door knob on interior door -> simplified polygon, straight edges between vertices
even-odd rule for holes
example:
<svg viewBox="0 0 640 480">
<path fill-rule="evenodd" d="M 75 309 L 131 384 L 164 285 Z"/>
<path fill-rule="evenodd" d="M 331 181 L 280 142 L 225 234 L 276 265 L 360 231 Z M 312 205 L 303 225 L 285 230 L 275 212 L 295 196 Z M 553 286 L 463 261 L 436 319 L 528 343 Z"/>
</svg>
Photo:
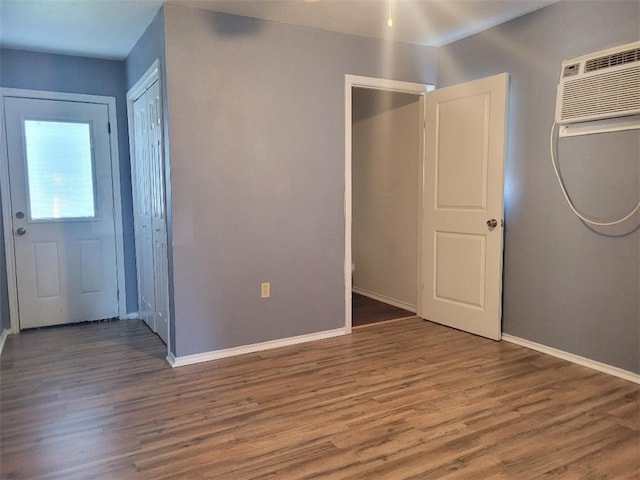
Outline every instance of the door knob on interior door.
<svg viewBox="0 0 640 480">
<path fill-rule="evenodd" d="M 15 232 L 17 236 L 21 236 L 25 234 L 26 234 L 26 229 L 23 227 L 18 227 Z"/>
<path fill-rule="evenodd" d="M 486 223 L 489 228 L 492 229 L 496 227 L 497 227 L 498 223 L 496 219 L 490 219 L 489 221 L 488 219 Z"/>
</svg>

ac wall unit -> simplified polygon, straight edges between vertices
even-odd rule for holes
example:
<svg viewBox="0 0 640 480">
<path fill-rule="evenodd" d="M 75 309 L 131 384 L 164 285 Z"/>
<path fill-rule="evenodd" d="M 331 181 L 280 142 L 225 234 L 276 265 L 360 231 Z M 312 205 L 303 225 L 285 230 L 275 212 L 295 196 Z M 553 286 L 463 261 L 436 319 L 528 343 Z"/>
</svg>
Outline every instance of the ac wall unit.
<svg viewBox="0 0 640 480">
<path fill-rule="evenodd" d="M 640 41 L 562 61 L 562 70 L 557 92 L 556 111 L 555 121 L 560 127 L 559 136 L 568 136 L 640 128 Z"/>
</svg>

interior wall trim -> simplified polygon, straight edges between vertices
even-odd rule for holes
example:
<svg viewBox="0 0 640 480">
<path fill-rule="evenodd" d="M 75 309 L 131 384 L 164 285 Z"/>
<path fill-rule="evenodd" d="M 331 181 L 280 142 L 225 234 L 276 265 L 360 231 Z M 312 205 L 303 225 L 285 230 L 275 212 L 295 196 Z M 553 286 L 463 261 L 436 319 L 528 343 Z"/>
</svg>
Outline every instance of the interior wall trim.
<svg viewBox="0 0 640 480">
<path fill-rule="evenodd" d="M 604 373 L 635 383 L 640 385 L 640 375 L 614 366 L 603 363 L 544 345 L 514 336 L 507 334 L 502 334 L 502 340 L 562 359 Z"/>
<path fill-rule="evenodd" d="M 415 305 L 391 298 L 384 295 L 373 292 L 354 286 L 352 288 L 352 292 L 381 302 L 390 305 L 406 310 L 413 313 L 417 313 L 417 307 Z"/>
<path fill-rule="evenodd" d="M 344 267 L 345 325 L 346 333 L 351 333 L 352 327 L 352 222 L 352 94 L 353 88 L 364 88 L 394 92 L 414 94 L 420 97 L 420 105 L 421 117 L 419 121 L 422 126 L 420 129 L 421 133 L 420 168 L 419 178 L 423 179 L 423 172 L 425 149 L 425 125 L 426 120 L 425 99 L 427 92 L 435 89 L 434 85 L 346 74 L 344 82 L 345 116 L 345 130 L 344 183 L 345 187 L 344 206 L 345 233 L 344 252 Z M 419 214 L 418 239 L 418 286 L 422 281 L 421 253 L 422 237 L 422 216 Z M 424 186 L 422 179 L 419 189 L 419 201 L 418 212 L 422 212 L 422 198 Z M 422 308 L 420 295 L 418 295 L 417 304 L 417 311 L 422 313 Z"/>
<path fill-rule="evenodd" d="M 168 363 L 175 368 L 219 359 L 234 356 L 287 346 L 310 342 L 344 335 L 348 333 L 345 328 L 339 328 L 337 329 L 329 330 L 308 334 L 252 344 L 190 355 L 176 357 L 170 351 L 166 359 Z"/>
</svg>

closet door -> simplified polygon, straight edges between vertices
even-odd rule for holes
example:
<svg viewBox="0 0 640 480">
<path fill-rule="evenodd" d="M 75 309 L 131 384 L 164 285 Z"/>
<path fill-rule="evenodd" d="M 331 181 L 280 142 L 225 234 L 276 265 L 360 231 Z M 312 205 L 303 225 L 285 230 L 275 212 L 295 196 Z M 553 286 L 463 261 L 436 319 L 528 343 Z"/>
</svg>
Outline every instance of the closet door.
<svg viewBox="0 0 640 480">
<path fill-rule="evenodd" d="M 135 157 L 132 161 L 132 165 L 136 254 L 138 289 L 138 301 L 139 315 L 155 333 L 156 330 L 154 278 L 153 249 L 153 232 L 151 206 L 152 194 L 149 134 L 151 119 L 148 107 L 148 97 L 146 91 L 133 103 Z"/>
<path fill-rule="evenodd" d="M 149 173 L 151 208 L 152 249 L 148 250 L 153 255 L 153 288 L 155 301 L 154 310 L 156 333 L 167 343 L 168 339 L 168 275 L 166 229 L 165 189 L 162 141 L 162 113 L 159 82 L 156 81 L 146 92 L 150 120 L 148 132 L 149 158 Z"/>
</svg>

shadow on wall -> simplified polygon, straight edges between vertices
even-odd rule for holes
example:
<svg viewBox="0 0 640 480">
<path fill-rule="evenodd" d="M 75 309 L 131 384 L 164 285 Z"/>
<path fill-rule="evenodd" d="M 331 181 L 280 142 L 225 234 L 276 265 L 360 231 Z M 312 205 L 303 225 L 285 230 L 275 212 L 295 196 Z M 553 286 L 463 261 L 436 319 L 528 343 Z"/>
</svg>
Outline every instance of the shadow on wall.
<svg viewBox="0 0 640 480">
<path fill-rule="evenodd" d="M 638 171 L 638 160 L 640 156 L 640 130 L 629 130 L 606 132 L 572 137 L 556 138 L 554 153 L 559 175 L 566 187 L 568 196 L 581 214 L 598 222 L 616 222 L 626 217 L 638 208 L 638 194 L 640 183 L 637 176 L 627 172 Z M 592 224 L 581 220 L 584 226 L 598 235 L 611 238 L 625 237 L 640 230 L 640 211 L 616 225 L 603 226 Z M 567 202 L 563 202 L 562 208 L 569 209 Z M 557 181 L 553 187 L 560 189 Z"/>
<path fill-rule="evenodd" d="M 353 87 L 353 91 L 352 102 L 353 122 L 357 122 L 361 120 L 375 116 L 417 101 L 418 97 L 414 94 L 404 93 L 357 87 Z"/>
<path fill-rule="evenodd" d="M 640 230 L 640 217 L 634 224 L 632 220 L 628 221 L 631 222 L 631 226 L 625 230 L 624 227 L 620 227 L 621 233 L 612 233 L 603 230 L 608 227 L 599 227 L 590 225 L 584 222 L 583 221 L 584 226 L 596 234 L 602 236 L 611 238 L 615 238 L 624 237 L 632 234 Z M 635 215 L 639 217 L 640 215 Z"/>
<path fill-rule="evenodd" d="M 213 12 L 214 13 L 207 18 L 211 18 L 211 24 L 216 33 L 225 36 L 238 36 L 254 34 L 261 30 L 264 23 L 257 19 Z"/>
</svg>

